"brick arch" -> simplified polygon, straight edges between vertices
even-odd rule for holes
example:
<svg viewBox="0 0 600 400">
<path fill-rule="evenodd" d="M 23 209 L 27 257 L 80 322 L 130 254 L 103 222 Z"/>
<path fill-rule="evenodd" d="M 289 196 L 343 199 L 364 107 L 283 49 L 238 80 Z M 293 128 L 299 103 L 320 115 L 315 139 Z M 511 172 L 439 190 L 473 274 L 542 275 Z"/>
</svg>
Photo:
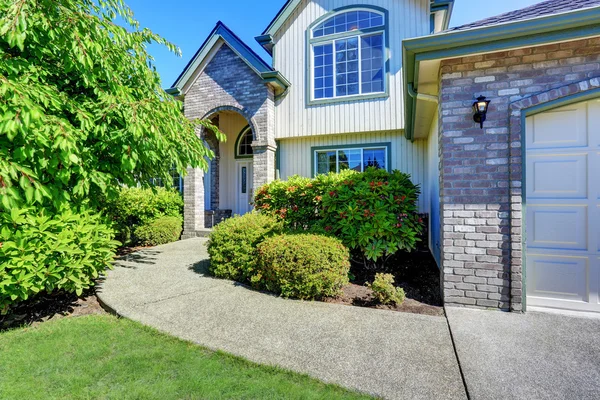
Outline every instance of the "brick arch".
<svg viewBox="0 0 600 400">
<path fill-rule="evenodd" d="M 221 112 L 226 111 L 232 111 L 237 113 L 241 115 L 248 123 L 251 128 L 253 135 L 253 140 L 259 140 L 259 132 L 257 129 L 258 125 L 252 115 L 248 110 L 239 108 L 239 107 L 232 105 L 223 105 L 212 109 L 205 114 L 201 119 L 207 119 Z"/>
<path fill-rule="evenodd" d="M 588 94 L 592 97 L 600 97 L 600 78 L 592 78 L 548 90 L 529 97 L 518 100 L 509 104 L 510 117 L 509 132 L 510 157 L 509 161 L 510 171 L 510 217 L 511 235 L 510 243 L 511 247 L 510 268 L 511 274 L 510 278 L 511 286 L 511 311 L 522 311 L 523 301 L 526 295 L 523 291 L 524 283 L 523 267 L 524 225 L 523 205 L 524 201 L 523 175 L 525 125 L 525 118 L 530 111 L 546 106 L 550 109 L 581 101 L 585 101 Z"/>
</svg>

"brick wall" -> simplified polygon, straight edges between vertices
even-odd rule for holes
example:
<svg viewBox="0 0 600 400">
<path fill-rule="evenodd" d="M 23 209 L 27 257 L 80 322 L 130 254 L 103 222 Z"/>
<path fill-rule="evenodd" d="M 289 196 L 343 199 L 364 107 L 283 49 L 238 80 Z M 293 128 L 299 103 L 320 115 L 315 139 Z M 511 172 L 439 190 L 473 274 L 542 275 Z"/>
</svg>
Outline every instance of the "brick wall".
<svg viewBox="0 0 600 400">
<path fill-rule="evenodd" d="M 520 114 L 522 109 L 581 91 L 600 83 L 596 77 L 600 77 L 600 38 L 445 60 L 441 63 L 440 121 L 439 125 L 441 169 L 440 180 L 442 221 L 444 298 L 447 304 L 503 309 L 522 310 L 523 291 L 522 278 L 522 167 Z M 479 94 L 491 100 L 488 116 L 482 131 L 472 119 L 472 103 Z"/>
</svg>

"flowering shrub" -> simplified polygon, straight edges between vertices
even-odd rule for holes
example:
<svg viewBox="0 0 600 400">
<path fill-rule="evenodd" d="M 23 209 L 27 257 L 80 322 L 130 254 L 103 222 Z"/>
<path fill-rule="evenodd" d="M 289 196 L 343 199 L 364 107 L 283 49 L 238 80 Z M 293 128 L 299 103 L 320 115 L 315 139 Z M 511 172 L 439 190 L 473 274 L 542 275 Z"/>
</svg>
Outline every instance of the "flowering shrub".
<svg viewBox="0 0 600 400">
<path fill-rule="evenodd" d="M 342 287 L 348 284 L 348 277 L 350 265 L 348 249 L 338 239 L 321 235 L 307 234 L 285 234 L 271 237 L 267 239 L 258 246 L 258 262 L 257 269 L 251 280 L 254 287 L 267 290 L 288 297 L 303 299 L 316 299 L 335 296 L 339 295 Z"/>
<path fill-rule="evenodd" d="M 366 266 L 375 262 L 384 263 L 388 257 L 400 250 L 413 250 L 423 229 L 422 222 L 417 213 L 417 200 L 421 190 L 411 182 L 409 175 L 398 171 L 390 173 L 382 169 L 369 168 L 366 172 L 353 175 L 333 186 L 329 192 L 323 196 L 321 214 L 322 218 L 321 223 L 325 231 L 329 232 L 341 239 L 343 243 L 351 249 L 358 250 L 363 257 Z"/>
<path fill-rule="evenodd" d="M 302 230 L 315 228 L 319 225 L 321 218 L 322 199 L 325 194 L 330 191 L 332 187 L 356 173 L 353 171 L 346 171 L 339 174 L 333 173 L 319 175 L 313 179 L 298 176 L 294 176 L 285 181 L 277 180 L 263 186 L 257 191 L 254 202 L 256 210 L 262 213 L 275 216 L 283 222 L 286 228 Z"/>
<path fill-rule="evenodd" d="M 417 200 L 420 192 L 418 187 L 410 181 L 410 176 L 399 171 L 389 172 L 380 169 L 370 168 L 365 172 L 344 171 L 338 174 L 319 175 L 313 179 L 295 176 L 286 181 L 276 181 L 261 187 L 257 193 L 255 201 L 256 209 L 265 214 L 274 216 L 283 221 L 287 228 L 302 230 L 321 231 L 337 237 L 368 267 L 384 263 L 388 258 L 399 250 L 413 250 L 422 231 L 422 222 L 417 214 Z"/>
</svg>

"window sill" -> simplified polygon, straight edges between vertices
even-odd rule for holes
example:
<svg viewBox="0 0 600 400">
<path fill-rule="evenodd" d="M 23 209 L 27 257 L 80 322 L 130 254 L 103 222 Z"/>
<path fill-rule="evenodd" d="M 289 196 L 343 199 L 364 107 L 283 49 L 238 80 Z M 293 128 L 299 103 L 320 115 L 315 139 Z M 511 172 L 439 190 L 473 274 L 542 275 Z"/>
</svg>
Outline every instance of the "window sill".
<svg viewBox="0 0 600 400">
<path fill-rule="evenodd" d="M 377 93 L 365 95 L 357 95 L 335 98 L 322 99 L 314 100 L 310 100 L 307 102 L 307 106 L 314 106 L 334 104 L 341 103 L 353 102 L 357 102 L 371 100 L 385 99 L 389 98 L 389 93 L 385 92 L 380 92 L 382 93 Z"/>
</svg>

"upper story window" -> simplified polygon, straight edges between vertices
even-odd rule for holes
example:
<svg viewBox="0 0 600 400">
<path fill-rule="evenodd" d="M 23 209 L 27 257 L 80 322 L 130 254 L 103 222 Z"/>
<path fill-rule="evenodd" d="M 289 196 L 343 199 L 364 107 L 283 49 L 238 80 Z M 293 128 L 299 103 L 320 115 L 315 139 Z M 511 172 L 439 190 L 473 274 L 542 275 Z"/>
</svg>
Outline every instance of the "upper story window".
<svg viewBox="0 0 600 400">
<path fill-rule="evenodd" d="M 369 95 L 385 92 L 385 76 L 386 72 L 385 45 L 386 16 L 383 12 L 363 9 L 351 9 L 335 14 L 311 29 L 310 33 L 311 63 L 312 80 L 311 93 L 312 100 L 319 100 L 343 98 L 353 96 Z"/>
</svg>

